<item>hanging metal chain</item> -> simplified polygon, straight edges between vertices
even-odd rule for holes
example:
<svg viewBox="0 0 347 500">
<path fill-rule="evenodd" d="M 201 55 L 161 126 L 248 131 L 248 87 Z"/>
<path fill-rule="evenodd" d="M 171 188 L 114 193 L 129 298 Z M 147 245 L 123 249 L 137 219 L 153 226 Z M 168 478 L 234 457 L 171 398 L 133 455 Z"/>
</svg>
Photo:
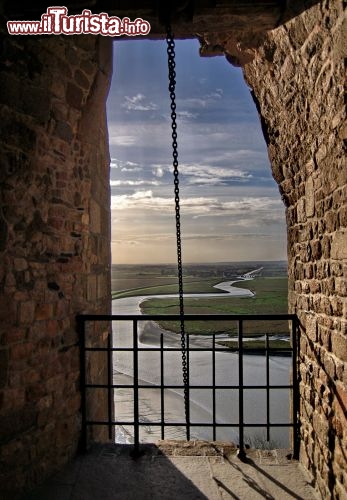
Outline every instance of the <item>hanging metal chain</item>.
<svg viewBox="0 0 347 500">
<path fill-rule="evenodd" d="M 182 359 L 182 368 L 184 391 L 184 399 L 186 426 L 187 441 L 190 439 L 190 432 L 189 423 L 190 419 L 189 412 L 189 386 L 186 341 L 184 318 L 183 281 L 182 258 L 181 226 L 180 217 L 179 179 L 178 160 L 177 128 L 176 117 L 176 96 L 175 92 L 176 82 L 175 59 L 175 47 L 174 38 L 170 24 L 167 27 L 167 46 L 169 77 L 169 88 L 171 103 L 172 150 L 174 183 L 175 205 L 177 256 L 179 293 L 180 328 Z"/>
</svg>

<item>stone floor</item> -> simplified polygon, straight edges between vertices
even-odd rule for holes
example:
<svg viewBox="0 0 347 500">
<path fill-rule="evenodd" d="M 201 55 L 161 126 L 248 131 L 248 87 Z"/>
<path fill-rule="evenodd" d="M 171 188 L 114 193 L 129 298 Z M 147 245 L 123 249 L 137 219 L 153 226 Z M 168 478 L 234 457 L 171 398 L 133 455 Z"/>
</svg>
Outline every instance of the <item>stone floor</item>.
<svg viewBox="0 0 347 500">
<path fill-rule="evenodd" d="M 24 497 L 25 500 L 148 500 L 178 500 L 207 499 L 211 500 L 238 499 L 252 500 L 263 499 L 295 499 L 310 500 L 319 498 L 311 486 L 310 481 L 298 462 L 288 457 L 288 450 L 247 450 L 247 458 L 242 462 L 237 456 L 237 450 L 228 443 L 186 442 L 167 441 L 152 445 L 143 446 L 141 456 L 136 459 L 131 458 L 132 447 L 125 445 L 96 445 L 86 454 L 81 456 L 39 488 Z"/>
</svg>

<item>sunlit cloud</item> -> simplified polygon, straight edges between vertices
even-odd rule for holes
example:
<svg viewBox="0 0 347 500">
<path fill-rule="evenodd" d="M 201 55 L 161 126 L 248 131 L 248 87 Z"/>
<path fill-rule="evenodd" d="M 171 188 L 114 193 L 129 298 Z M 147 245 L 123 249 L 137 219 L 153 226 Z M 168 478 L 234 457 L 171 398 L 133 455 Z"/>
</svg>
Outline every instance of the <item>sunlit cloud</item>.
<svg viewBox="0 0 347 500">
<path fill-rule="evenodd" d="M 123 167 L 121 168 L 121 172 L 138 172 L 142 170 L 142 167 L 137 166 L 135 167 Z"/>
<path fill-rule="evenodd" d="M 110 167 L 113 169 L 118 169 L 122 172 L 138 172 L 142 170 L 142 167 L 137 163 L 129 161 L 122 161 L 116 158 L 111 158 Z"/>
<path fill-rule="evenodd" d="M 154 197 L 151 189 L 146 191 L 138 191 L 130 195 L 125 194 L 121 195 L 116 195 L 111 197 L 111 209 L 115 210 L 138 209 L 144 210 L 148 209 L 157 210 L 168 210 L 173 201 L 168 198 L 160 197 Z"/>
<path fill-rule="evenodd" d="M 230 168 L 224 168 L 206 165 L 181 165 L 180 168 L 183 174 L 188 177 L 188 183 L 191 184 L 211 184 L 209 185 L 225 184 L 232 181 L 245 181 L 250 179 L 253 177 L 248 171 Z"/>
<path fill-rule="evenodd" d="M 229 201 L 222 201 L 216 197 L 190 197 L 181 199 L 182 213 L 192 215 L 196 218 L 209 216 L 228 215 L 236 215 L 248 213 L 250 215 L 254 213 L 260 214 L 262 212 L 283 210 L 282 201 L 267 197 L 256 198 L 252 197 Z M 112 196 L 112 201 L 111 208 L 114 210 L 127 210 L 131 209 L 160 211 L 163 213 L 173 211 L 173 197 L 154 196 L 152 189 L 146 191 L 138 191 L 129 195 L 125 194 Z"/>
<path fill-rule="evenodd" d="M 147 155 L 160 153 L 163 147 L 171 145 L 171 132 L 169 127 L 169 123 L 164 124 L 161 122 L 151 122 L 150 126 L 143 118 L 131 122 L 131 123 L 123 121 L 109 123 L 109 141 L 111 148 L 115 155 L 121 156 L 117 147 L 129 148 L 126 158 L 139 164 L 139 157 L 135 155 L 136 150 L 140 150 L 143 154 L 145 148 Z"/>
<path fill-rule="evenodd" d="M 178 111 L 177 114 L 178 119 L 185 120 L 194 120 L 199 116 L 197 113 L 193 113 L 188 111 Z"/>
<path fill-rule="evenodd" d="M 153 168 L 152 173 L 153 175 L 159 178 L 162 178 L 164 175 L 164 168 L 162 166 L 158 166 Z"/>
<path fill-rule="evenodd" d="M 242 71 L 229 65 L 224 58 L 214 58 L 209 61 L 197 57 L 198 41 L 177 41 L 177 72 L 181 75 L 177 83 L 177 96 L 178 150 L 184 262 L 210 262 L 240 260 L 274 259 L 285 257 L 286 247 L 285 212 L 278 188 L 272 177 L 265 143 L 256 109 L 243 80 Z M 114 262 L 173 262 L 175 258 L 175 208 L 172 171 L 172 137 L 167 79 L 167 65 L 164 42 L 134 41 L 117 44 L 115 51 L 118 70 L 114 75 L 108 99 L 108 117 L 111 164 L 112 249 Z M 136 64 L 129 65 L 129 60 L 136 60 Z"/>
<path fill-rule="evenodd" d="M 142 94 L 138 94 L 136 95 L 131 97 L 127 96 L 125 96 L 124 95 L 125 101 L 122 105 L 122 107 L 129 111 L 152 111 L 158 109 L 158 107 L 155 103 L 148 101 L 146 97 Z"/>
<path fill-rule="evenodd" d="M 109 141 L 110 145 L 115 146 L 130 146 L 135 144 L 137 139 L 135 136 L 129 135 L 110 135 L 109 137 Z"/>
<path fill-rule="evenodd" d="M 112 187 L 125 186 L 135 186 L 133 187 L 148 185 L 157 186 L 161 185 L 159 181 L 151 180 L 111 180 L 110 182 L 110 186 Z"/>
</svg>

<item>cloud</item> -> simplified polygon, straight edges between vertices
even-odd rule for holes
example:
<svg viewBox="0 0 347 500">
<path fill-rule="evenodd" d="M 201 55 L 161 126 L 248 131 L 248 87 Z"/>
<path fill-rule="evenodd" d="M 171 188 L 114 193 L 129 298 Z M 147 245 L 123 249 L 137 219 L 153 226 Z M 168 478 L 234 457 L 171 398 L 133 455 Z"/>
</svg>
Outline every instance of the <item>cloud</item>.
<svg viewBox="0 0 347 500">
<path fill-rule="evenodd" d="M 206 96 L 207 98 L 212 99 L 217 99 L 217 100 L 222 98 L 223 94 L 223 90 L 220 88 L 216 88 L 215 91 L 212 92 Z"/>
<path fill-rule="evenodd" d="M 183 238 L 185 242 L 192 241 L 208 241 L 212 240 L 215 242 L 231 241 L 232 240 L 244 240 L 257 238 L 258 239 L 264 239 L 273 238 L 275 235 L 268 233 L 244 233 L 242 234 L 234 232 L 235 233 L 215 234 L 204 234 L 200 233 L 188 234 L 183 234 Z M 175 242 L 176 238 L 175 234 L 150 234 L 133 234 L 127 235 L 122 238 L 113 238 L 111 243 L 131 245 L 135 244 L 137 245 L 146 242 L 150 243 L 159 242 L 166 242 L 170 243 Z M 279 239 L 283 238 L 278 234 Z"/>
<path fill-rule="evenodd" d="M 206 108 L 209 102 L 209 100 L 206 95 L 205 97 L 197 98 L 196 97 L 188 98 L 178 99 L 178 103 L 179 107 L 183 107 L 194 108 L 194 109 L 199 108 Z"/>
<path fill-rule="evenodd" d="M 113 244 L 120 245 L 133 246 L 137 246 L 139 245 L 139 241 L 135 240 L 127 239 L 121 240 L 123 239 L 112 239 L 111 242 Z"/>
<path fill-rule="evenodd" d="M 202 184 L 209 185 L 223 185 L 233 182 L 247 181 L 252 178 L 252 175 L 247 171 L 239 169 L 218 167 L 207 165 L 196 165 L 182 164 L 180 168 L 181 173 L 188 177 L 188 183 L 192 185 Z"/>
<path fill-rule="evenodd" d="M 187 234 L 189 235 L 184 234 L 183 237 L 184 241 L 195 240 L 204 240 L 223 241 L 238 240 L 258 238 L 263 239 L 267 239 L 274 236 L 273 234 L 261 233 L 253 232 L 255 233 L 238 233 L 234 233 L 222 234 Z M 281 239 L 283 238 L 279 236 Z"/>
<path fill-rule="evenodd" d="M 111 187 L 124 186 L 139 186 L 148 185 L 159 186 L 161 182 L 157 181 L 153 180 L 154 181 L 146 180 L 112 180 L 110 181 L 110 185 Z"/>
<path fill-rule="evenodd" d="M 152 174 L 157 177 L 160 178 L 162 178 L 164 175 L 164 168 L 161 166 L 155 166 L 152 171 Z"/>
<path fill-rule="evenodd" d="M 142 171 L 142 168 L 138 166 L 134 167 L 123 167 L 121 168 L 121 172 L 137 172 Z"/>
<path fill-rule="evenodd" d="M 119 210 L 132 209 L 132 208 L 144 210 L 145 209 L 154 209 L 167 210 L 170 205 L 172 206 L 172 199 L 161 197 L 154 197 L 152 190 L 146 191 L 138 191 L 130 195 L 125 194 L 121 195 L 116 195 L 111 197 L 111 209 L 115 210 Z"/>
<path fill-rule="evenodd" d="M 217 101 L 221 99 L 223 95 L 223 89 L 218 88 L 213 91 L 200 97 L 188 97 L 182 98 L 177 100 L 179 107 L 186 107 L 195 109 L 198 108 L 206 108 L 213 104 Z"/>
<path fill-rule="evenodd" d="M 285 231 L 284 208 L 278 189 L 272 178 L 265 144 L 254 104 L 244 83 L 241 70 L 232 68 L 223 58 L 214 58 L 211 63 L 196 56 L 196 46 L 190 49 L 191 41 L 177 41 L 187 59 L 182 68 L 188 70 L 177 99 L 178 143 L 182 224 L 182 234 L 185 241 L 184 260 L 205 262 L 275 257 L 285 252 Z M 159 65 L 153 64 L 153 50 L 157 50 L 157 42 L 145 41 L 148 46 L 135 50 L 136 41 L 121 43 L 117 53 L 123 52 L 122 64 L 118 58 L 118 67 L 122 70 L 115 73 L 110 94 L 108 116 L 111 162 L 112 225 L 115 259 L 119 262 L 152 262 L 175 261 L 175 213 L 172 172 L 170 113 L 165 75 Z M 136 60 L 138 64 L 129 66 L 129 60 Z"/>
<path fill-rule="evenodd" d="M 138 163 L 145 158 L 147 164 L 152 161 L 154 163 L 159 163 L 159 158 L 162 157 L 162 152 L 165 147 L 169 147 L 171 143 L 171 131 L 169 123 L 155 122 L 151 122 L 151 126 L 141 115 L 141 119 L 137 119 L 130 123 L 126 121 L 113 122 L 109 122 L 109 137 L 110 149 L 112 156 L 121 156 L 125 152 L 120 153 L 120 147 L 128 147 L 127 159 Z"/>
<path fill-rule="evenodd" d="M 117 210 L 134 209 L 147 210 L 145 209 L 155 210 L 159 210 L 162 212 L 171 212 L 174 208 L 173 196 L 170 197 L 154 196 L 151 190 L 145 191 L 138 191 L 130 195 L 125 194 L 111 197 L 111 208 Z M 181 206 L 186 206 L 190 210 L 194 210 L 194 207 L 200 207 L 202 203 L 206 203 L 206 198 L 189 198 L 181 201 Z M 209 199 L 210 203 L 214 199 Z"/>
<path fill-rule="evenodd" d="M 136 163 L 129 161 L 125 161 L 119 160 L 116 158 L 111 158 L 110 167 L 114 169 L 119 169 L 123 172 L 137 172 L 142 170 L 142 167 L 137 163 Z"/>
<path fill-rule="evenodd" d="M 283 213 L 283 205 L 281 201 L 270 197 L 245 197 L 237 200 L 227 201 L 221 201 L 216 199 L 202 210 L 200 214 L 193 216 L 196 218 L 206 216 L 226 215 L 235 216 L 254 216 L 258 217 L 260 213 L 272 211 L 278 213 L 279 209 Z"/>
<path fill-rule="evenodd" d="M 128 111 L 153 111 L 157 109 L 158 109 L 158 107 L 155 103 L 148 101 L 144 95 L 142 94 L 138 94 L 136 95 L 131 97 L 127 96 L 124 96 L 125 100 L 126 101 L 122 104 L 122 108 L 124 108 Z"/>
<path fill-rule="evenodd" d="M 283 206 L 282 201 L 268 197 L 245 197 L 237 200 L 227 201 L 222 201 L 216 197 L 190 197 L 181 199 L 181 203 L 182 215 L 190 215 L 197 219 L 201 217 L 211 217 L 224 215 L 233 216 L 239 215 L 244 216 L 254 216 L 258 217 L 265 214 L 268 218 L 268 212 L 278 213 L 279 210 L 283 211 Z M 123 210 L 136 209 L 142 211 L 147 210 L 160 211 L 162 215 L 172 213 L 174 209 L 173 197 L 154 196 L 152 190 L 138 191 L 132 194 L 115 195 L 111 197 L 111 208 L 114 210 Z"/>
<path fill-rule="evenodd" d="M 197 113 L 193 113 L 188 111 L 178 111 L 177 114 L 178 119 L 182 120 L 186 120 L 188 121 L 191 119 L 195 119 L 199 116 Z"/>
<path fill-rule="evenodd" d="M 129 242 L 137 242 L 135 243 L 147 242 L 151 243 L 156 242 L 175 242 L 176 238 L 175 234 L 171 233 L 162 233 L 148 234 L 150 233 L 142 234 L 137 233 L 135 234 L 128 234 L 121 238 L 117 238 L 110 240 L 113 242 L 119 243 L 121 242 L 125 244 Z"/>
<path fill-rule="evenodd" d="M 115 146 L 130 146 L 136 144 L 137 140 L 138 139 L 134 136 L 130 135 L 114 135 L 110 134 L 109 139 L 109 144 Z"/>
</svg>

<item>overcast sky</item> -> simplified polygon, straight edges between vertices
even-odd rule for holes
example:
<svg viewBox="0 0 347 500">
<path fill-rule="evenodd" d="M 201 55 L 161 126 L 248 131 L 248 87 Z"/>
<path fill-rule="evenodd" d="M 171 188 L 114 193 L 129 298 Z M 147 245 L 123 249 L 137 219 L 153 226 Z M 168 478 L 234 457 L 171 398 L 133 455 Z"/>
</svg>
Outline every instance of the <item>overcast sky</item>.
<svg viewBox="0 0 347 500">
<path fill-rule="evenodd" d="M 178 137 L 183 245 L 183 261 L 188 262 L 215 262 L 286 259 L 286 243 L 284 209 L 277 186 L 272 178 L 266 149 L 256 109 L 242 75 L 241 70 L 230 65 L 224 57 L 200 58 L 198 51 L 199 44 L 196 40 L 176 41 Z M 112 258 L 114 263 L 171 263 L 176 261 L 170 117 L 170 103 L 168 94 L 166 42 L 137 39 L 114 42 L 114 72 L 107 106 L 111 160 L 112 222 Z"/>
</svg>

